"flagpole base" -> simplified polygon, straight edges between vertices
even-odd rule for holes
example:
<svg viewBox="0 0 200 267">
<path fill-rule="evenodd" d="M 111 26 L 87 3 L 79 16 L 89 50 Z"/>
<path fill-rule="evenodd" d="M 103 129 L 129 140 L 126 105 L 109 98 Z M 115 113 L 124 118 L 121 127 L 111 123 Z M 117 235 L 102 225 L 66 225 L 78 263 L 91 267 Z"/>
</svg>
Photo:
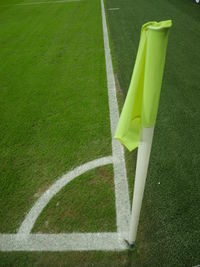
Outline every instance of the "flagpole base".
<svg viewBox="0 0 200 267">
<path fill-rule="evenodd" d="M 129 241 L 125 240 L 126 243 L 129 249 L 129 250 L 133 250 L 135 246 L 135 243 L 129 243 Z"/>
</svg>

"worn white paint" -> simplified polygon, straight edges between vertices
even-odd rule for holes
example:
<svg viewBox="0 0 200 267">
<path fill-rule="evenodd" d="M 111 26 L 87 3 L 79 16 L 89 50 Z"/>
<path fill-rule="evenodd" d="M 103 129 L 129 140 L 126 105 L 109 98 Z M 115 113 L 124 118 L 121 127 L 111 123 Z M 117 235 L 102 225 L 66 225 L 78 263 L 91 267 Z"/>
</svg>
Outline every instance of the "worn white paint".
<svg viewBox="0 0 200 267">
<path fill-rule="evenodd" d="M 127 246 L 123 239 L 119 233 L 73 233 L 71 234 L 31 234 L 27 235 L 13 234 L 0 234 L 0 251 L 90 251 L 99 250 L 118 251 L 127 249 Z"/>
</svg>

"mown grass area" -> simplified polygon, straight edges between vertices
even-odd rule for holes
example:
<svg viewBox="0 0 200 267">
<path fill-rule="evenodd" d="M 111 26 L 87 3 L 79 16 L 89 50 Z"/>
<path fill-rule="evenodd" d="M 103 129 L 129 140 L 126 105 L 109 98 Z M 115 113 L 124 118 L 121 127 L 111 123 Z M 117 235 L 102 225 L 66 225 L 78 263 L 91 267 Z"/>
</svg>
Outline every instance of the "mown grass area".
<svg viewBox="0 0 200 267">
<path fill-rule="evenodd" d="M 15 6 L 20 0 L 9 0 L 0 2 L 0 58 L 2 63 L 0 69 L 0 159 L 1 163 L 0 176 L 0 233 L 15 233 L 32 205 L 51 184 L 64 173 L 81 164 L 93 159 L 111 154 L 111 142 L 104 53 L 103 45 L 100 1 L 87 1 L 39 5 Z M 87 173 L 76 179 L 59 193 L 46 208 L 37 221 L 33 232 L 50 232 L 76 231 L 80 232 L 93 231 L 116 231 L 116 218 L 114 202 L 113 170 L 110 165 Z M 71 266 L 132 266 L 133 258 L 140 262 L 135 252 L 130 254 L 127 250 L 126 252 L 17 252 L 0 252 L 0 266 Z M 30 0 L 23 3 L 32 3 Z"/>
<path fill-rule="evenodd" d="M 0 232 L 16 232 L 24 217 L 39 195 L 62 174 L 81 164 L 99 157 L 111 154 L 111 141 L 107 92 L 100 6 L 99 1 L 90 1 L 18 6 L 13 4 L 21 1 L 0 1 L 0 59 L 1 63 L 0 74 L 0 157 L 1 164 L 0 173 Z"/>
<path fill-rule="evenodd" d="M 141 25 L 148 21 L 172 19 L 173 25 L 169 38 L 169 43 L 167 52 L 166 65 L 159 110 L 152 151 L 148 176 L 145 192 L 137 242 L 137 252 L 141 261 L 141 266 L 175 266 L 194 266 L 200 263 L 200 246 L 199 242 L 200 230 L 199 224 L 200 218 L 200 181 L 199 177 L 200 169 L 200 140 L 198 132 L 200 127 L 200 113 L 199 109 L 200 93 L 199 77 L 200 69 L 200 56 L 199 52 L 200 34 L 199 28 L 200 22 L 200 6 L 189 0 L 178 1 L 166 0 L 152 0 L 148 1 L 142 0 L 126 1 L 112 0 L 106 2 L 108 18 L 112 43 L 112 52 L 115 64 L 115 70 L 125 97 L 131 77 L 139 41 Z M 119 10 L 108 10 L 115 7 Z M 134 154 L 133 165 L 136 159 Z"/>
<path fill-rule="evenodd" d="M 129 251 L 124 252 L 119 252 L 121 253 L 113 252 L 42 252 L 44 253 L 36 252 L 30 252 L 28 253 L 24 252 L 4 253 L 0 253 L 0 257 L 2 261 L 0 263 L 1 267 L 13 266 L 28 267 L 26 266 L 43 267 L 52 267 L 56 266 L 71 267 L 89 267 L 93 266 L 98 267 L 117 267 L 115 266 L 131 267 L 140 266 L 140 264 L 138 256 Z M 133 255 L 135 259 L 135 264 L 133 264 Z"/>
<path fill-rule="evenodd" d="M 52 233 L 75 232 L 116 232 L 116 223 L 115 200 L 113 170 L 112 165 L 100 167 L 84 174 L 74 180 L 56 195 L 43 211 L 35 225 L 32 232 Z"/>
<path fill-rule="evenodd" d="M 52 4 L 38 7 L 24 6 L 12 6 L 19 0 L 1 2 L 0 31 L 1 62 L 0 73 L 0 147 L 1 172 L 0 183 L 0 232 L 15 232 L 34 201 L 55 179 L 70 169 L 82 163 L 111 153 L 111 144 L 102 33 L 100 6 L 100 1 L 86 1 L 56 5 Z M 107 10 L 116 71 L 123 91 L 127 91 L 137 50 L 141 25 L 148 20 L 158 20 L 172 18 L 174 22 L 169 41 L 165 74 L 148 178 L 146 187 L 138 238 L 137 247 L 134 252 L 54 252 L 22 252 L 0 253 L 0 266 L 135 266 L 194 266 L 199 264 L 199 198 L 199 141 L 198 130 L 200 125 L 198 105 L 199 99 L 199 86 L 198 77 L 200 72 L 198 48 L 199 38 L 199 8 L 191 1 L 152 0 L 118 1 L 111 0 L 106 2 L 107 7 L 121 7 L 118 11 Z M 56 232 L 69 229 L 63 220 L 58 219 L 65 211 L 64 206 L 60 206 L 61 202 L 69 201 L 65 187 L 47 208 L 35 226 L 42 231 L 51 231 L 50 227 Z M 89 184 L 98 177 L 105 181 L 107 175 L 100 173 L 98 169 L 83 177 Z M 110 176 L 106 192 L 111 193 L 111 168 L 105 172 Z M 77 192 L 74 186 L 80 184 L 75 180 L 70 192 L 72 199 Z M 131 174 L 131 156 L 135 165 L 135 155 L 128 154 L 129 173 Z M 70 231 L 77 228 L 73 220 L 69 220 Z M 104 183 L 100 185 L 95 184 L 93 194 L 97 188 L 104 189 Z M 109 217 L 106 228 L 111 226 L 113 218 Z M 52 211 L 56 212 L 55 218 L 51 216 Z M 88 213 L 86 206 L 84 214 Z M 81 231 L 87 231 L 84 226 Z M 95 212 L 90 215 L 95 217 Z"/>
</svg>

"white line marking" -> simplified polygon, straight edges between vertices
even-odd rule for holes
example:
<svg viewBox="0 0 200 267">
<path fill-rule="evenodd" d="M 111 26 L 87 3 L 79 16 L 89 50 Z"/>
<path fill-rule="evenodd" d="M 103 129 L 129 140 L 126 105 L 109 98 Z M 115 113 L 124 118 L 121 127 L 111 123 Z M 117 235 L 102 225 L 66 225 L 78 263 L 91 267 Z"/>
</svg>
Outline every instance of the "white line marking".
<svg viewBox="0 0 200 267">
<path fill-rule="evenodd" d="M 113 11 L 118 10 L 121 8 L 108 8 L 109 11 Z"/>
<path fill-rule="evenodd" d="M 49 1 L 43 2 L 45 1 L 39 2 L 34 2 L 24 3 L 14 4 L 17 6 L 32 5 L 48 4 L 56 4 L 61 3 L 74 2 L 78 2 L 82 0 L 58 0 L 56 1 Z"/>
<path fill-rule="evenodd" d="M 75 178 L 88 171 L 98 167 L 113 163 L 112 156 L 107 156 L 109 157 L 105 157 L 94 160 L 84 164 L 78 167 L 64 175 L 53 184 L 49 189 L 44 192 L 42 196 L 38 199 L 34 205 L 26 216 L 19 229 L 18 234 L 22 234 L 26 235 L 30 234 L 31 231 L 35 223 L 35 222 L 42 211 L 51 199 L 66 185 Z"/>
<path fill-rule="evenodd" d="M 111 57 L 109 44 L 108 33 L 106 22 L 105 12 L 103 0 L 101 0 L 102 18 L 103 29 L 104 43 L 105 57 L 106 61 L 107 83 L 109 100 L 110 116 L 111 127 L 112 143 L 113 158 L 115 185 L 116 208 L 117 216 L 117 226 L 118 232 L 123 232 L 127 233 L 129 228 L 130 208 L 130 204 L 127 179 L 125 162 L 124 157 L 124 151 L 122 145 L 117 141 L 113 138 L 117 125 L 119 118 L 119 114 L 116 93 L 116 88 L 113 70 Z"/>
<path fill-rule="evenodd" d="M 101 250 L 118 251 L 127 249 L 127 246 L 124 241 L 122 237 L 119 233 L 74 233 L 70 234 L 32 234 L 28 235 L 10 234 L 0 234 L 0 251 L 90 251 Z"/>
</svg>

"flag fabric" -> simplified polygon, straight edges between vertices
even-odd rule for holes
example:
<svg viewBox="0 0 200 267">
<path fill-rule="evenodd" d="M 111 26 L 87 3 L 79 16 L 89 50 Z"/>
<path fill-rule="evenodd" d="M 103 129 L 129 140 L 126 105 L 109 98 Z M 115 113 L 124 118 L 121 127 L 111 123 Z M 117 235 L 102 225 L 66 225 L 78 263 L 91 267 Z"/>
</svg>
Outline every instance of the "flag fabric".
<svg viewBox="0 0 200 267">
<path fill-rule="evenodd" d="M 165 59 L 169 30 L 172 24 L 171 19 L 166 21 L 156 22 L 155 21 L 146 23 L 142 26 L 139 46 L 132 76 L 129 88 L 115 134 L 115 138 L 127 147 L 131 151 L 139 145 L 141 129 L 144 127 L 149 128 L 155 125 L 159 102 Z"/>
</svg>

